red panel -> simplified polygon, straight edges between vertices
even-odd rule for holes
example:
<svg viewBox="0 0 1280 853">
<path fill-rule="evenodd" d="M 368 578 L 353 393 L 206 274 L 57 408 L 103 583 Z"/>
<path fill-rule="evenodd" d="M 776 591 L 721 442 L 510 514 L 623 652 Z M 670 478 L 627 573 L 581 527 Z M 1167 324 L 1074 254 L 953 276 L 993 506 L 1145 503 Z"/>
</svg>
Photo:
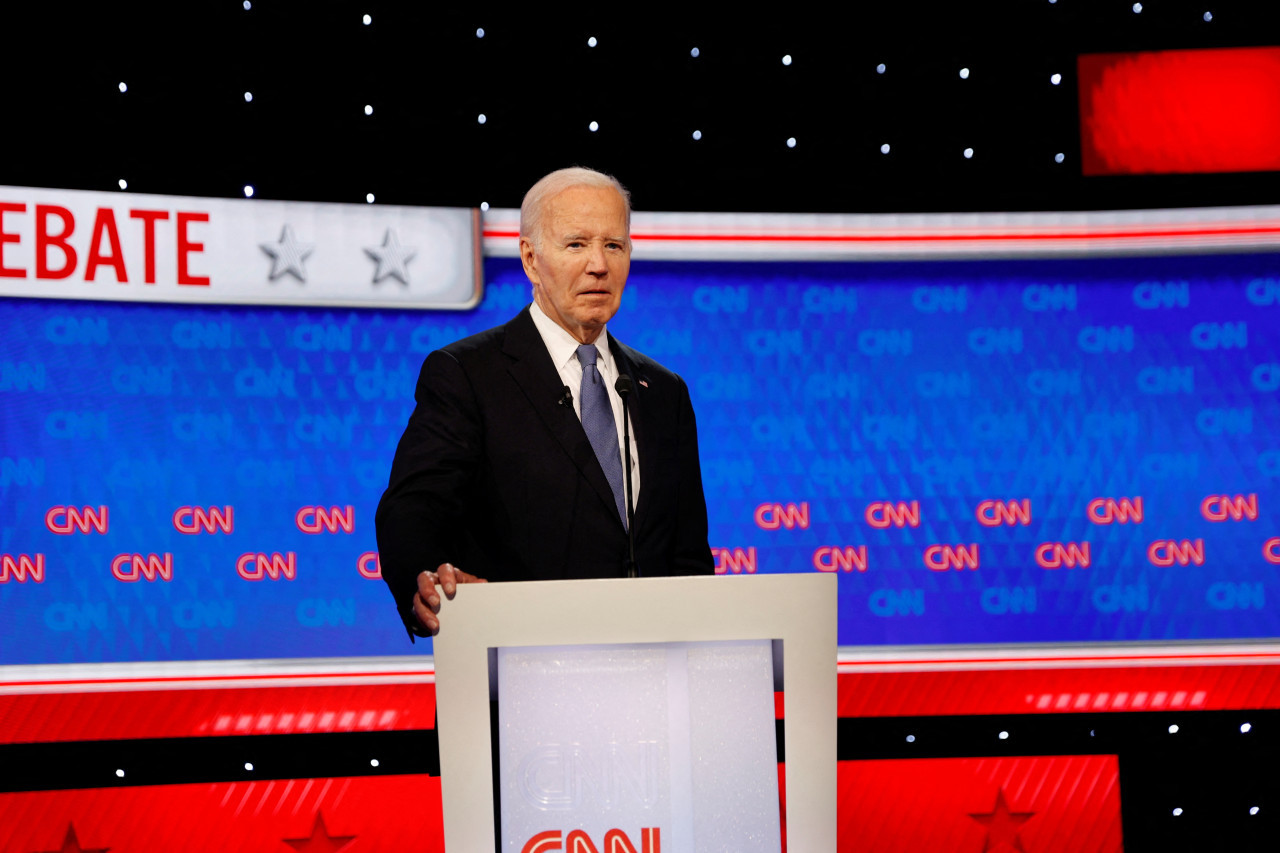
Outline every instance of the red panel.
<svg viewBox="0 0 1280 853">
<path fill-rule="evenodd" d="M 435 685 L 428 683 L 286 687 L 235 687 L 199 689 L 0 695 L 0 743 L 263 734 L 408 730 L 435 728 Z"/>
<path fill-rule="evenodd" d="M 232 687 L 197 689 L 0 695 L 0 743 L 321 732 L 433 729 L 435 721 L 435 685 L 426 683 L 292 687 Z M 844 717 L 1184 710 L 1280 709 L 1280 664 L 1237 664 L 1146 666 L 1134 665 L 880 672 L 843 671 L 839 677 L 839 715 Z M 781 716 L 781 694 L 776 695 L 775 713 Z"/>
<path fill-rule="evenodd" d="M 1083 55 L 1078 58 L 1083 171 L 1086 175 L 1280 170 L 1280 47 L 1261 47 Z"/>
<path fill-rule="evenodd" d="M 0 794 L 0 851 L 83 851 L 108 849 L 113 852 L 180 850 L 190 853 L 229 853 L 233 851 L 373 851 L 444 850 L 439 779 L 419 775 L 175 785 Z"/>
<path fill-rule="evenodd" d="M 919 853 L 923 851 L 1034 851 L 1038 853 L 1113 853 L 1122 849 L 1118 759 L 1115 755 L 979 758 L 906 759 L 839 762 L 838 770 L 839 812 L 839 849 L 873 853 Z"/>
<path fill-rule="evenodd" d="M 842 717 L 1094 712 L 1265 709 L 1280 709 L 1280 665 L 1243 665 L 1175 666 L 1102 666 L 1074 668 L 916 671 L 899 672 L 841 673 L 838 685 L 838 715 Z"/>
<path fill-rule="evenodd" d="M 922 229 L 880 234 L 850 230 L 833 233 L 810 231 L 796 233 L 768 232 L 725 234 L 668 231 L 664 232 L 632 233 L 632 239 L 677 242 L 734 243 L 895 243 L 900 244 L 1018 242 L 1030 244 L 1060 241 L 1123 239 L 1140 240 L 1190 238 L 1213 236 L 1258 237 L 1280 233 L 1280 228 L 1266 223 L 1238 223 L 1182 224 L 1174 223 L 1145 225 L 1104 227 L 1048 226 L 1037 229 L 1027 228 L 959 231 L 954 226 L 943 232 Z M 484 231 L 485 239 L 518 239 L 519 231 Z"/>
</svg>

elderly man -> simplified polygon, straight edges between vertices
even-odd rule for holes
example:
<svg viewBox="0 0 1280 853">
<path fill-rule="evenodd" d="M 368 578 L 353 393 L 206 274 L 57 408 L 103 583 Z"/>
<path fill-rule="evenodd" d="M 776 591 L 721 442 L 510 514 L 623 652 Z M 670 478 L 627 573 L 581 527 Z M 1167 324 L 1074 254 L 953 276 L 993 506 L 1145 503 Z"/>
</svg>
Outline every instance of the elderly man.
<svg viewBox="0 0 1280 853">
<path fill-rule="evenodd" d="M 511 321 L 431 353 L 424 362 L 416 390 L 416 407 L 397 449 L 387 489 L 377 511 L 377 534 L 382 571 L 411 637 L 438 633 L 442 598 L 452 598 L 459 582 L 624 577 L 629 560 L 624 433 L 630 438 L 635 568 L 640 576 L 712 573 L 694 415 L 686 385 L 676 374 L 616 340 L 605 328 L 619 307 L 631 262 L 629 194 L 612 176 L 575 167 L 548 174 L 528 191 L 521 208 L 520 248 L 523 267 L 533 287 L 533 302 Z M 630 378 L 629 426 L 624 431 L 622 398 L 615 386 L 621 376 Z"/>
</svg>

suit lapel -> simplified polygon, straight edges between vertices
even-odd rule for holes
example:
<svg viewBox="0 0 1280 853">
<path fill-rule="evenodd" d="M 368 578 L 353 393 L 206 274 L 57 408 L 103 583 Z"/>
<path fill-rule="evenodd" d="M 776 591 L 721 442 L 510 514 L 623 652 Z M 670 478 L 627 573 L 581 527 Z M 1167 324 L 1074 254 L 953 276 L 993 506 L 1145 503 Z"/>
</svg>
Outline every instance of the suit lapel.
<svg viewBox="0 0 1280 853">
<path fill-rule="evenodd" d="M 527 308 L 506 325 L 502 352 L 512 359 L 508 371 L 542 422 L 606 505 L 617 515 L 613 493 L 579 419 L 571 407 L 561 406 L 563 383 Z M 571 389 L 575 396 L 579 390 Z"/>
</svg>

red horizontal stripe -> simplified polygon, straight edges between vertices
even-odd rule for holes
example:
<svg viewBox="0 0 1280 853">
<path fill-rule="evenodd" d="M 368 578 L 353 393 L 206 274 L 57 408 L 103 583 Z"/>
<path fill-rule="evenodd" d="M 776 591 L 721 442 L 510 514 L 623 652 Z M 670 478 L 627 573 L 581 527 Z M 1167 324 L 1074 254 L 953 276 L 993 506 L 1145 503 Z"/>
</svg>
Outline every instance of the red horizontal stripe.
<svg viewBox="0 0 1280 853">
<path fill-rule="evenodd" d="M 15 743 L 326 732 L 397 731 L 435 728 L 435 684 L 402 684 L 241 687 L 110 691 L 0 695 L 0 743 Z"/>
<path fill-rule="evenodd" d="M 1280 653 L 1261 652 L 1257 653 L 1242 653 L 1171 654 L 1166 656 L 1154 655 L 1041 656 L 1018 658 L 1013 657 L 999 658 L 957 658 L 841 661 L 837 666 L 897 666 L 955 664 L 993 664 L 1022 663 L 1031 664 L 1064 662 L 1075 663 L 1110 662 L 1176 662 L 1186 660 L 1199 660 L 1203 661 L 1244 659 L 1255 660 L 1274 660 L 1280 663 Z"/>
<path fill-rule="evenodd" d="M 870 672 L 845 664 L 837 679 L 840 717 L 1197 710 L 1280 709 L 1280 665 L 1275 654 L 1188 654 L 1197 663 L 1135 655 L 1052 659 L 1063 663 L 1123 661 L 1121 666 L 1045 666 Z M 436 685 L 425 683 L 234 686 L 228 679 L 207 687 L 108 690 L 0 695 L 0 743 L 316 732 L 408 730 L 434 727 Z M 978 664 L 1039 663 L 1028 659 L 992 658 L 968 662 Z M 1229 663 L 1231 656 L 1259 662 Z"/>
<path fill-rule="evenodd" d="M 913 235 L 869 234 L 777 234 L 757 233 L 751 234 L 641 233 L 632 234 L 634 239 L 641 240 L 684 242 L 845 242 L 850 243 L 996 241 L 1095 240 L 1106 239 L 1146 239 L 1187 237 L 1280 235 L 1280 226 L 1228 226 L 1224 227 L 1170 228 L 1154 228 L 1134 230 L 1023 233 L 1015 232 L 991 233 L 944 233 Z M 487 239 L 518 238 L 518 231 L 486 231 L 483 236 Z"/>
<path fill-rule="evenodd" d="M 933 716 L 1146 711 L 1280 709 L 1280 665 L 1272 664 L 1152 666 L 886 672 L 845 672 L 838 680 L 838 715 L 844 717 Z"/>
<path fill-rule="evenodd" d="M 434 677 L 434 670 L 391 672 L 330 672 L 308 673 L 198 675 L 182 676 L 162 676 L 123 678 L 10 681 L 0 681 L 0 687 L 74 686 L 114 685 L 186 682 L 216 682 L 239 681 L 323 679 L 360 679 L 386 677 Z"/>
</svg>

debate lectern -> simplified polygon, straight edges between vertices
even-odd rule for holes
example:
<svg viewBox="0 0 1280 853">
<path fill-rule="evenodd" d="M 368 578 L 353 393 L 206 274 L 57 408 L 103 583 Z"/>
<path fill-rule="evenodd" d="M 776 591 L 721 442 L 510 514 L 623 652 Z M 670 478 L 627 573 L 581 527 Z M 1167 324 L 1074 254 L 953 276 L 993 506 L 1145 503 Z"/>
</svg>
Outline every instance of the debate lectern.
<svg viewBox="0 0 1280 853">
<path fill-rule="evenodd" d="M 790 851 L 836 851 L 836 688 L 837 578 L 816 574 L 678 577 L 463 585 L 441 609 L 442 632 L 434 641 L 445 845 L 449 853 L 678 853 L 780 851 L 784 834 Z M 784 712 L 782 744 L 777 737 L 776 695 L 782 693 Z M 785 760 L 785 813 L 780 804 L 779 762 Z"/>
</svg>

